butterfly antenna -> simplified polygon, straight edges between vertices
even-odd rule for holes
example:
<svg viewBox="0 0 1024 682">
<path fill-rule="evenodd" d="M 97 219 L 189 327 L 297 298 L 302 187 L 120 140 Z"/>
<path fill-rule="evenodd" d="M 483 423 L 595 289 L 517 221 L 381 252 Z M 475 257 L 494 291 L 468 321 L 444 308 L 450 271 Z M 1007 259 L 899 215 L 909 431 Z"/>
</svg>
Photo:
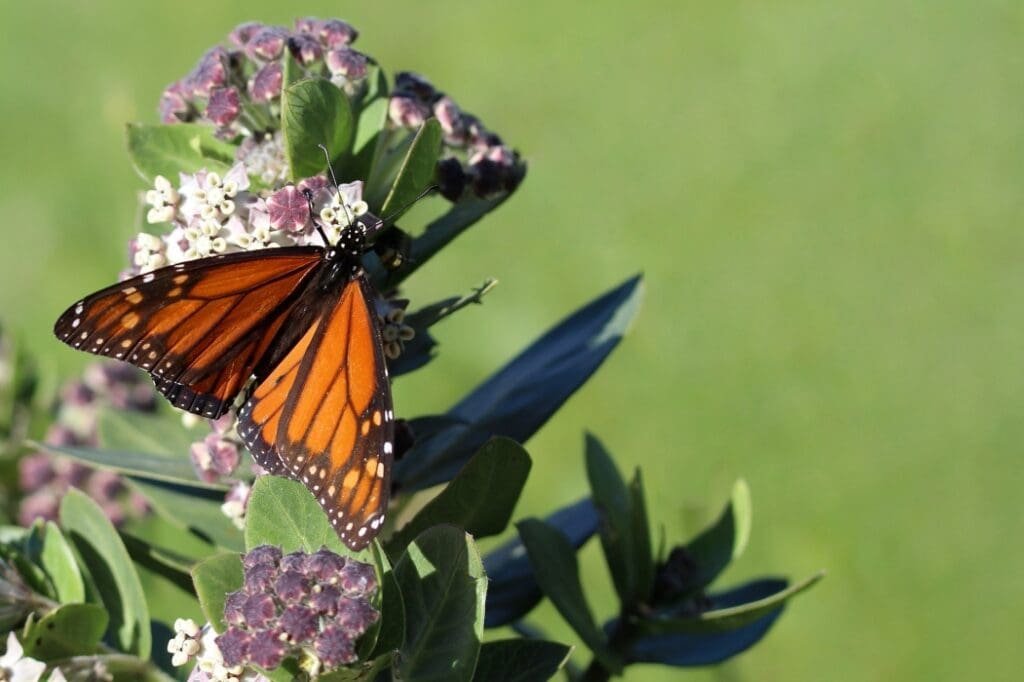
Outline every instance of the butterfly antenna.
<svg viewBox="0 0 1024 682">
<path fill-rule="evenodd" d="M 317 219 L 314 204 L 314 197 L 312 191 L 305 187 L 302 192 L 307 201 L 310 218 L 315 228 L 322 238 L 324 242 L 324 247 L 329 248 L 331 245 L 320 221 Z"/>
<path fill-rule="evenodd" d="M 395 219 L 406 212 L 410 208 L 434 190 L 440 189 L 438 184 L 434 184 L 429 186 L 412 200 L 391 214 L 390 216 L 383 218 L 382 222 L 385 224 L 389 224 Z"/>
<path fill-rule="evenodd" d="M 348 207 L 342 195 L 331 161 L 329 151 L 323 143 L 317 145 L 324 153 L 328 170 L 337 194 L 338 200 L 345 212 L 348 224 L 352 224 L 354 217 L 350 212 Z"/>
</svg>

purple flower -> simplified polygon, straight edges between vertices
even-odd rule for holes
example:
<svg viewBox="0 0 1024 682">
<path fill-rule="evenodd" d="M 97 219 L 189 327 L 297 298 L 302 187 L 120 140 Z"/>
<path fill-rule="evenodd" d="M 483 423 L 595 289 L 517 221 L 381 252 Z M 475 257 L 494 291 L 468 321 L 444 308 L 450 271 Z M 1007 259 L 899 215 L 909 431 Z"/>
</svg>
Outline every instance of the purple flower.
<svg viewBox="0 0 1024 682">
<path fill-rule="evenodd" d="M 193 112 L 192 106 L 190 101 L 191 93 L 184 81 L 180 80 L 173 83 L 166 88 L 161 96 L 158 108 L 161 122 L 166 124 L 189 121 Z"/>
<path fill-rule="evenodd" d="M 278 571 L 276 567 L 264 564 L 252 567 L 244 572 L 245 577 L 244 584 L 246 592 L 251 595 L 256 595 L 264 593 L 272 589 L 273 585 L 276 580 Z"/>
<path fill-rule="evenodd" d="M 305 552 L 297 551 L 284 556 L 281 560 L 280 567 L 282 571 L 293 571 L 304 575 L 306 571 L 306 563 L 308 556 Z"/>
<path fill-rule="evenodd" d="M 429 107 L 419 100 L 407 95 L 395 95 L 390 98 L 388 114 L 393 124 L 400 127 L 413 128 L 418 128 L 431 114 Z"/>
<path fill-rule="evenodd" d="M 280 621 L 283 631 L 287 633 L 292 642 L 296 643 L 309 641 L 316 634 L 319 624 L 319 617 L 315 610 L 303 605 L 295 604 L 288 607 L 282 612 Z"/>
<path fill-rule="evenodd" d="M 58 515 L 59 500 L 54 493 L 49 490 L 45 489 L 22 498 L 20 503 L 18 516 L 19 524 L 26 527 L 31 525 L 35 519 L 56 520 Z"/>
<path fill-rule="evenodd" d="M 282 573 L 275 583 L 275 592 L 282 601 L 286 603 L 296 603 L 309 595 L 310 582 L 306 575 L 300 572 L 292 570 L 287 570 Z"/>
<path fill-rule="evenodd" d="M 269 670 L 278 667 L 286 654 L 286 643 L 272 633 L 267 635 L 252 639 L 249 648 L 249 659 L 257 665 Z"/>
<path fill-rule="evenodd" d="M 257 566 L 266 565 L 276 567 L 282 559 L 282 553 L 281 549 L 275 546 L 267 545 L 262 545 L 253 549 L 243 556 L 243 569 L 251 569 Z"/>
<path fill-rule="evenodd" d="M 241 24 L 231 31 L 229 38 L 232 43 L 238 47 L 244 47 L 254 35 L 264 28 L 263 24 L 259 22 L 248 22 Z"/>
<path fill-rule="evenodd" d="M 340 579 L 342 570 L 346 567 L 346 562 L 344 558 L 324 548 L 308 556 L 305 563 L 306 569 L 311 575 L 325 583 L 336 582 Z"/>
<path fill-rule="evenodd" d="M 19 475 L 19 485 L 22 491 L 30 492 L 34 491 L 53 480 L 57 475 L 53 467 L 52 457 L 42 452 L 23 457 L 18 463 Z"/>
<path fill-rule="evenodd" d="M 271 195 L 267 201 L 267 206 L 272 227 L 289 231 L 295 233 L 299 233 L 304 231 L 310 219 L 309 208 L 306 199 L 295 186 L 289 185 Z"/>
<path fill-rule="evenodd" d="M 317 17 L 301 17 L 295 19 L 294 23 L 296 31 L 300 33 L 317 33 L 321 22 Z"/>
<path fill-rule="evenodd" d="M 331 74 L 342 76 L 349 80 L 358 80 L 366 77 L 367 73 L 368 61 L 364 55 L 346 46 L 334 49 L 327 53 L 325 61 Z"/>
<path fill-rule="evenodd" d="M 247 625 L 251 628 L 259 629 L 264 627 L 273 619 L 277 616 L 277 608 L 273 596 L 268 593 L 260 593 L 256 594 L 252 594 L 246 601 L 243 607 L 243 614 Z"/>
<path fill-rule="evenodd" d="M 208 51 L 202 58 L 188 77 L 188 83 L 193 95 L 199 97 L 208 97 L 212 89 L 224 85 L 227 80 L 227 65 L 228 57 L 226 52 L 222 47 L 218 46 Z"/>
<path fill-rule="evenodd" d="M 232 441 L 223 438 L 216 433 L 211 433 L 201 441 L 191 444 L 190 453 L 193 465 L 200 479 L 209 482 L 215 482 L 222 476 L 228 476 L 235 470 L 240 462 L 240 455 L 238 445 Z"/>
<path fill-rule="evenodd" d="M 223 612 L 225 621 L 230 625 L 240 625 L 244 623 L 245 618 L 243 610 L 245 604 L 248 599 L 248 594 L 243 590 L 237 590 L 226 595 Z"/>
<path fill-rule="evenodd" d="M 319 37 L 326 46 L 330 48 L 336 48 L 354 42 L 358 36 L 358 31 L 348 23 L 338 19 L 329 19 L 319 23 Z"/>
<path fill-rule="evenodd" d="M 266 65 L 254 74 L 248 83 L 249 92 L 253 100 L 257 102 L 267 102 L 281 95 L 283 81 L 283 71 L 280 61 L 274 61 Z"/>
<path fill-rule="evenodd" d="M 250 649 L 254 647 L 255 642 L 249 633 L 239 628 L 229 627 L 224 633 L 216 637 L 215 641 L 222 655 L 225 665 L 229 667 L 244 665 L 250 655 Z"/>
<path fill-rule="evenodd" d="M 219 127 L 226 127 L 237 119 L 241 110 L 239 91 L 233 87 L 219 87 L 211 90 L 209 100 L 205 114 L 206 118 Z"/>
<path fill-rule="evenodd" d="M 354 642 L 349 632 L 343 628 L 335 625 L 328 625 L 317 637 L 314 646 L 314 650 L 324 665 L 328 667 L 332 667 L 353 662 L 355 659 Z"/>
<path fill-rule="evenodd" d="M 313 36 L 307 33 L 300 33 L 290 37 L 288 41 L 288 45 L 292 54 L 301 65 L 308 65 L 320 59 L 323 54 L 323 49 L 318 40 Z"/>
<path fill-rule="evenodd" d="M 266 27 L 254 34 L 246 44 L 246 54 L 252 59 L 262 61 L 270 61 L 277 60 L 282 53 L 289 34 L 281 27 Z"/>
<path fill-rule="evenodd" d="M 88 479 L 85 486 L 85 490 L 97 501 L 101 503 L 108 502 L 115 502 L 115 497 L 124 489 L 124 485 L 120 476 L 113 472 L 100 470 L 93 473 Z"/>
<path fill-rule="evenodd" d="M 331 585 L 327 585 L 314 592 L 309 602 L 312 607 L 319 613 L 326 616 L 334 616 L 341 594 L 337 588 Z"/>
<path fill-rule="evenodd" d="M 335 622 L 348 630 L 363 632 L 379 619 L 379 614 L 366 600 L 340 596 L 335 606 Z"/>
<path fill-rule="evenodd" d="M 377 587 L 376 573 L 372 565 L 353 561 L 347 563 L 340 576 L 339 586 L 346 595 L 353 596 L 366 596 L 376 591 Z"/>
</svg>

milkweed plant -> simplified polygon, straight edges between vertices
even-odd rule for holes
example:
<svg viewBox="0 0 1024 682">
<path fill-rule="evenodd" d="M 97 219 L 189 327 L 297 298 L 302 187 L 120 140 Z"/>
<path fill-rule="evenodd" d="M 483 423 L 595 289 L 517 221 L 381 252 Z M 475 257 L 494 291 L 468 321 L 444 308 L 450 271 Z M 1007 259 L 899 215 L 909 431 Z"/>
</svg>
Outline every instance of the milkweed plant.
<svg viewBox="0 0 1024 682">
<path fill-rule="evenodd" d="M 640 470 L 625 480 L 598 437 L 587 434 L 582 453 L 591 493 L 537 518 L 512 518 L 532 465 L 524 444 L 612 353 L 638 309 L 642 281 L 634 276 L 569 314 L 447 410 L 398 421 L 391 512 L 380 536 L 361 553 L 348 550 L 302 484 L 261 472 L 241 446 L 231 412 L 214 422 L 176 411 L 158 396 L 144 372 L 111 360 L 90 364 L 80 376 L 60 383 L 39 370 L 11 333 L 0 332 L 0 626 L 0 680 L 544 680 L 560 675 L 570 680 L 605 680 L 638 663 L 687 667 L 717 664 L 742 652 L 766 635 L 789 599 L 817 581 L 769 577 L 722 589 L 715 580 L 747 545 L 751 510 L 747 485 L 739 480 L 718 519 L 693 539 L 654 539 Z M 239 26 L 161 94 L 158 123 L 127 126 L 128 154 L 147 187 L 121 279 L 199 257 L 292 245 L 319 244 L 306 196 L 331 240 L 356 216 L 369 212 L 392 222 L 363 264 L 381 297 L 376 306 L 391 377 L 426 370 L 437 349 L 433 326 L 486 297 L 492 280 L 441 301 L 423 302 L 402 286 L 406 278 L 514 194 L 526 175 L 526 162 L 494 130 L 421 75 L 386 72 L 375 59 L 354 47 L 358 32 L 345 21 L 308 18 L 290 28 L 252 23 Z M 596 535 L 619 603 L 616 612 L 595 616 L 578 569 L 577 551 Z M 574 643 L 555 642 L 530 615 L 547 598 L 576 635 Z M 408 220 L 402 212 L 426 192 L 438 211 L 429 221 Z M 505 543 L 482 555 L 476 541 L 504 534 Z"/>
</svg>

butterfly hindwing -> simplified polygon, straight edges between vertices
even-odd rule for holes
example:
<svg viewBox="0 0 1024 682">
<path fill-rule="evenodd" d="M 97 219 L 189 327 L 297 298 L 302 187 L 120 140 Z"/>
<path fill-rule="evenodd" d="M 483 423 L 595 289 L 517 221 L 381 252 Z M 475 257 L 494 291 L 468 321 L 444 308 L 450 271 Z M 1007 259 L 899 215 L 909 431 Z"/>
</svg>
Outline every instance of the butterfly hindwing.
<svg viewBox="0 0 1024 682">
<path fill-rule="evenodd" d="M 314 247 L 293 247 L 218 256 L 174 265 L 141 275 L 99 291 L 69 308 L 56 322 L 54 330 L 57 337 L 75 348 L 129 362 L 149 372 L 160 390 L 175 406 L 213 419 L 226 412 L 262 358 L 268 355 L 294 303 L 302 295 L 310 275 L 322 261 L 322 250 Z"/>
<path fill-rule="evenodd" d="M 393 455 L 394 423 L 390 390 L 379 330 L 371 304 L 372 294 L 364 276 L 360 275 L 350 280 L 338 294 L 316 299 L 317 315 L 287 354 L 261 380 L 239 412 L 239 433 L 259 463 L 270 471 L 303 481 L 324 509 L 339 536 L 350 547 L 357 550 L 366 546 L 382 525 L 390 489 L 390 472 Z"/>
</svg>

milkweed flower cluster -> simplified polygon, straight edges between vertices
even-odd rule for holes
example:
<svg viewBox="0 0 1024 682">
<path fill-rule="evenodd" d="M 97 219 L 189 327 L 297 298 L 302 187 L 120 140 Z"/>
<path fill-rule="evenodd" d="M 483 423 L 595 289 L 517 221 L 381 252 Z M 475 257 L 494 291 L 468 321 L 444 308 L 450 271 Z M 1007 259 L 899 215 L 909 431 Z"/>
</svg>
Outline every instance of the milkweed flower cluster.
<svg viewBox="0 0 1024 682">
<path fill-rule="evenodd" d="M 243 557 L 244 581 L 242 589 L 228 594 L 224 606 L 224 619 L 228 626 L 222 634 L 208 637 L 191 620 L 176 623 L 177 634 L 168 644 L 168 651 L 173 654 L 175 665 L 183 665 L 195 655 L 197 659 L 196 669 L 216 680 L 242 679 L 247 666 L 254 665 L 267 670 L 276 669 L 286 657 L 298 657 L 303 666 L 313 670 L 325 670 L 356 662 L 356 642 L 380 617 L 372 602 L 378 587 L 375 569 L 372 565 L 343 557 L 324 548 L 311 554 L 300 551 L 284 555 L 279 548 L 265 545 L 253 549 Z"/>
<path fill-rule="evenodd" d="M 98 443 L 98 416 L 101 409 L 109 407 L 132 412 L 152 412 L 156 405 L 155 390 L 143 373 L 123 363 L 97 362 L 86 367 L 81 378 L 66 383 L 61 390 L 55 419 L 44 438 L 44 444 L 56 446 L 77 446 L 96 447 Z M 27 527 L 36 519 L 56 520 L 58 513 L 59 502 L 70 486 L 87 492 L 101 507 L 114 524 L 120 524 L 130 515 L 142 515 L 148 510 L 144 499 L 134 494 L 127 494 L 120 476 L 112 472 L 97 470 L 69 459 L 55 457 L 43 451 L 24 456 L 19 462 L 19 487 L 25 494 L 20 503 L 19 522 Z"/>
</svg>

